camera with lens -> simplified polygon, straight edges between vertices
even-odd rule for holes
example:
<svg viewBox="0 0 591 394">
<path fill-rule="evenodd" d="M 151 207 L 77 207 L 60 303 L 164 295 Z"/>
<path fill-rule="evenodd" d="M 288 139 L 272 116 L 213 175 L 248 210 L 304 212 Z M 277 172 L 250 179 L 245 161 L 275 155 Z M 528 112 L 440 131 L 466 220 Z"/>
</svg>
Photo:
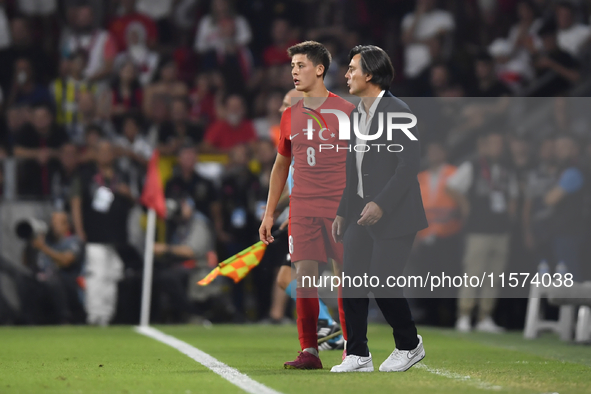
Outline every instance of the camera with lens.
<svg viewBox="0 0 591 394">
<path fill-rule="evenodd" d="M 32 218 L 27 218 L 21 220 L 17 222 L 15 229 L 16 235 L 21 239 L 26 241 L 30 241 L 34 239 L 39 235 L 43 234 L 47 234 L 49 230 L 49 226 L 45 222 L 38 219 Z"/>
</svg>

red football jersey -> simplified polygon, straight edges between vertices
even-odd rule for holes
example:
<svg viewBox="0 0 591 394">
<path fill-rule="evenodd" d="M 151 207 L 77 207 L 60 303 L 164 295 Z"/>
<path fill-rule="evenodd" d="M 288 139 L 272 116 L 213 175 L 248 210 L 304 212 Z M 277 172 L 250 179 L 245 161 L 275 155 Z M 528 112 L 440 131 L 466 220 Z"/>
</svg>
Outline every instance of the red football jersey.
<svg viewBox="0 0 591 394">
<path fill-rule="evenodd" d="M 333 114 L 322 114 L 321 109 L 333 109 L 340 110 L 348 116 L 354 110 L 354 105 L 334 94 L 329 92 L 328 99 L 319 107 L 314 110 L 304 107 L 304 100 L 300 100 L 283 113 L 280 126 L 281 132 L 278 151 L 281 155 L 294 158 L 293 188 L 291 193 L 290 210 L 291 217 L 317 217 L 334 218 L 346 183 L 346 156 L 349 140 L 339 140 L 339 124 L 337 116 Z"/>
</svg>

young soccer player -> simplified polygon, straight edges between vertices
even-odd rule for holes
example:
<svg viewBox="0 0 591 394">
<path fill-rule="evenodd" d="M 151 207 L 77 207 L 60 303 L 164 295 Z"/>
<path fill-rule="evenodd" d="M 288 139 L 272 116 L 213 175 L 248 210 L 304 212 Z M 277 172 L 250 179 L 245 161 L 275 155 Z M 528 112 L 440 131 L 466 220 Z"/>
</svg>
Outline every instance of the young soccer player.
<svg viewBox="0 0 591 394">
<path fill-rule="evenodd" d="M 287 179 L 292 156 L 294 160 L 294 182 L 290 204 L 289 250 L 296 272 L 296 301 L 298 334 L 302 350 L 296 360 L 284 363 L 285 368 L 304 369 L 323 369 L 319 356 L 316 331 L 319 311 L 318 290 L 309 283 L 304 288 L 303 277 L 318 277 L 319 263 L 326 263 L 330 257 L 341 263 L 343 254 L 342 245 L 335 243 L 331 236 L 331 228 L 345 184 L 345 169 L 347 141 L 338 139 L 338 118 L 327 114 L 325 127 L 314 129 L 310 113 L 320 114 L 323 108 L 339 110 L 349 115 L 355 106 L 325 89 L 324 79 L 331 60 L 330 52 L 318 42 L 306 41 L 290 47 L 287 52 L 292 59 L 292 75 L 296 89 L 304 93 L 304 98 L 284 111 L 281 121 L 281 133 L 277 157 L 271 174 L 270 187 L 265 214 L 259 231 L 260 239 L 267 244 L 274 242 L 270 232 L 273 225 L 273 215 Z M 339 310 L 341 326 L 345 327 L 341 298 L 339 296 Z M 331 144 L 342 149 L 320 150 L 320 144 Z"/>
<path fill-rule="evenodd" d="M 317 332 L 317 338 L 319 342 L 324 338 L 329 336 L 338 335 L 320 344 L 319 345 L 319 350 L 335 350 L 344 349 L 344 340 L 343 336 L 338 334 L 341 330 L 340 326 L 332 317 L 325 303 L 319 298 L 319 310 Z M 280 268 L 276 280 L 278 286 L 292 299 L 296 300 L 295 294 L 296 280 L 292 278 L 292 269 L 290 256 L 288 253 Z M 303 93 L 294 88 L 285 94 L 282 104 L 279 110 L 281 114 L 295 102 L 304 97 Z M 284 228 L 288 222 L 289 207 L 287 206 L 276 221 L 281 223 L 280 229 Z M 290 194 L 293 186 L 293 158 L 287 182 L 287 186 Z M 276 306 L 274 302 L 272 309 L 278 307 L 282 316 L 285 304 L 279 302 Z M 279 205 L 284 206 L 285 195 L 279 200 Z M 290 197 L 287 197 L 288 202 Z M 278 311 L 275 311 L 276 316 Z"/>
</svg>

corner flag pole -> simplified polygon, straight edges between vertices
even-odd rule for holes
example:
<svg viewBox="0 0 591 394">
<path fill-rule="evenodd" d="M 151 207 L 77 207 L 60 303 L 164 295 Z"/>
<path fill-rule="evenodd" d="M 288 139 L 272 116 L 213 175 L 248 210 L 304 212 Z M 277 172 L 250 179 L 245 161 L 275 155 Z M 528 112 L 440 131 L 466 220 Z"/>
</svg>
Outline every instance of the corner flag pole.
<svg viewBox="0 0 591 394">
<path fill-rule="evenodd" d="M 152 287 L 153 267 L 154 247 L 154 243 L 156 223 L 156 211 L 151 208 L 148 210 L 147 221 L 146 238 L 144 256 L 143 282 L 142 287 L 141 313 L 140 318 L 140 326 L 145 327 L 149 325 L 150 316 L 151 296 Z"/>
<path fill-rule="evenodd" d="M 140 326 L 145 327 L 149 325 L 153 270 L 154 246 L 156 223 L 156 215 L 162 218 L 166 218 L 166 208 L 165 199 L 158 167 L 159 157 L 159 152 L 155 149 L 148 165 L 146 180 L 141 198 L 141 203 L 148 208 L 147 218 L 146 239 L 145 243 L 143 275 L 142 296 L 140 320 Z"/>
</svg>

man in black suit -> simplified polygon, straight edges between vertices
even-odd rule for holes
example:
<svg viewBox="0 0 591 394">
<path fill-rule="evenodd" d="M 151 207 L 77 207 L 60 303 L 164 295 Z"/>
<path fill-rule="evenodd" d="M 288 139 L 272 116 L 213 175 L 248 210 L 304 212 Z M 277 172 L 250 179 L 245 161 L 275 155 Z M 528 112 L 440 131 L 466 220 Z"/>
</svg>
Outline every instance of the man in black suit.
<svg viewBox="0 0 591 394">
<path fill-rule="evenodd" d="M 378 276 L 381 284 L 376 287 L 343 284 L 346 327 L 348 333 L 347 356 L 343 363 L 332 368 L 331 372 L 368 372 L 374 370 L 367 343 L 368 292 L 372 291 L 384 316 L 393 329 L 396 348 L 380 367 L 380 371 L 405 371 L 421 360 L 425 355 L 421 337 L 417 332 L 407 301 L 403 296 L 401 289 L 386 286 L 388 276 L 400 276 L 410 254 L 416 233 L 427 226 L 417 175 L 419 171 L 420 147 L 415 127 L 405 129 L 401 127 L 388 132 L 388 114 L 396 113 L 394 124 L 408 123 L 408 118 L 416 120 L 405 103 L 391 94 L 388 90 L 394 75 L 394 70 L 388 55 L 380 48 L 373 46 L 357 46 L 350 51 L 350 62 L 347 74 L 349 92 L 361 98 L 358 108 L 351 115 L 351 137 L 346 165 L 347 181 L 332 229 L 334 240 L 344 244 L 343 277 Z M 358 128 L 352 127 L 358 118 Z"/>
</svg>

